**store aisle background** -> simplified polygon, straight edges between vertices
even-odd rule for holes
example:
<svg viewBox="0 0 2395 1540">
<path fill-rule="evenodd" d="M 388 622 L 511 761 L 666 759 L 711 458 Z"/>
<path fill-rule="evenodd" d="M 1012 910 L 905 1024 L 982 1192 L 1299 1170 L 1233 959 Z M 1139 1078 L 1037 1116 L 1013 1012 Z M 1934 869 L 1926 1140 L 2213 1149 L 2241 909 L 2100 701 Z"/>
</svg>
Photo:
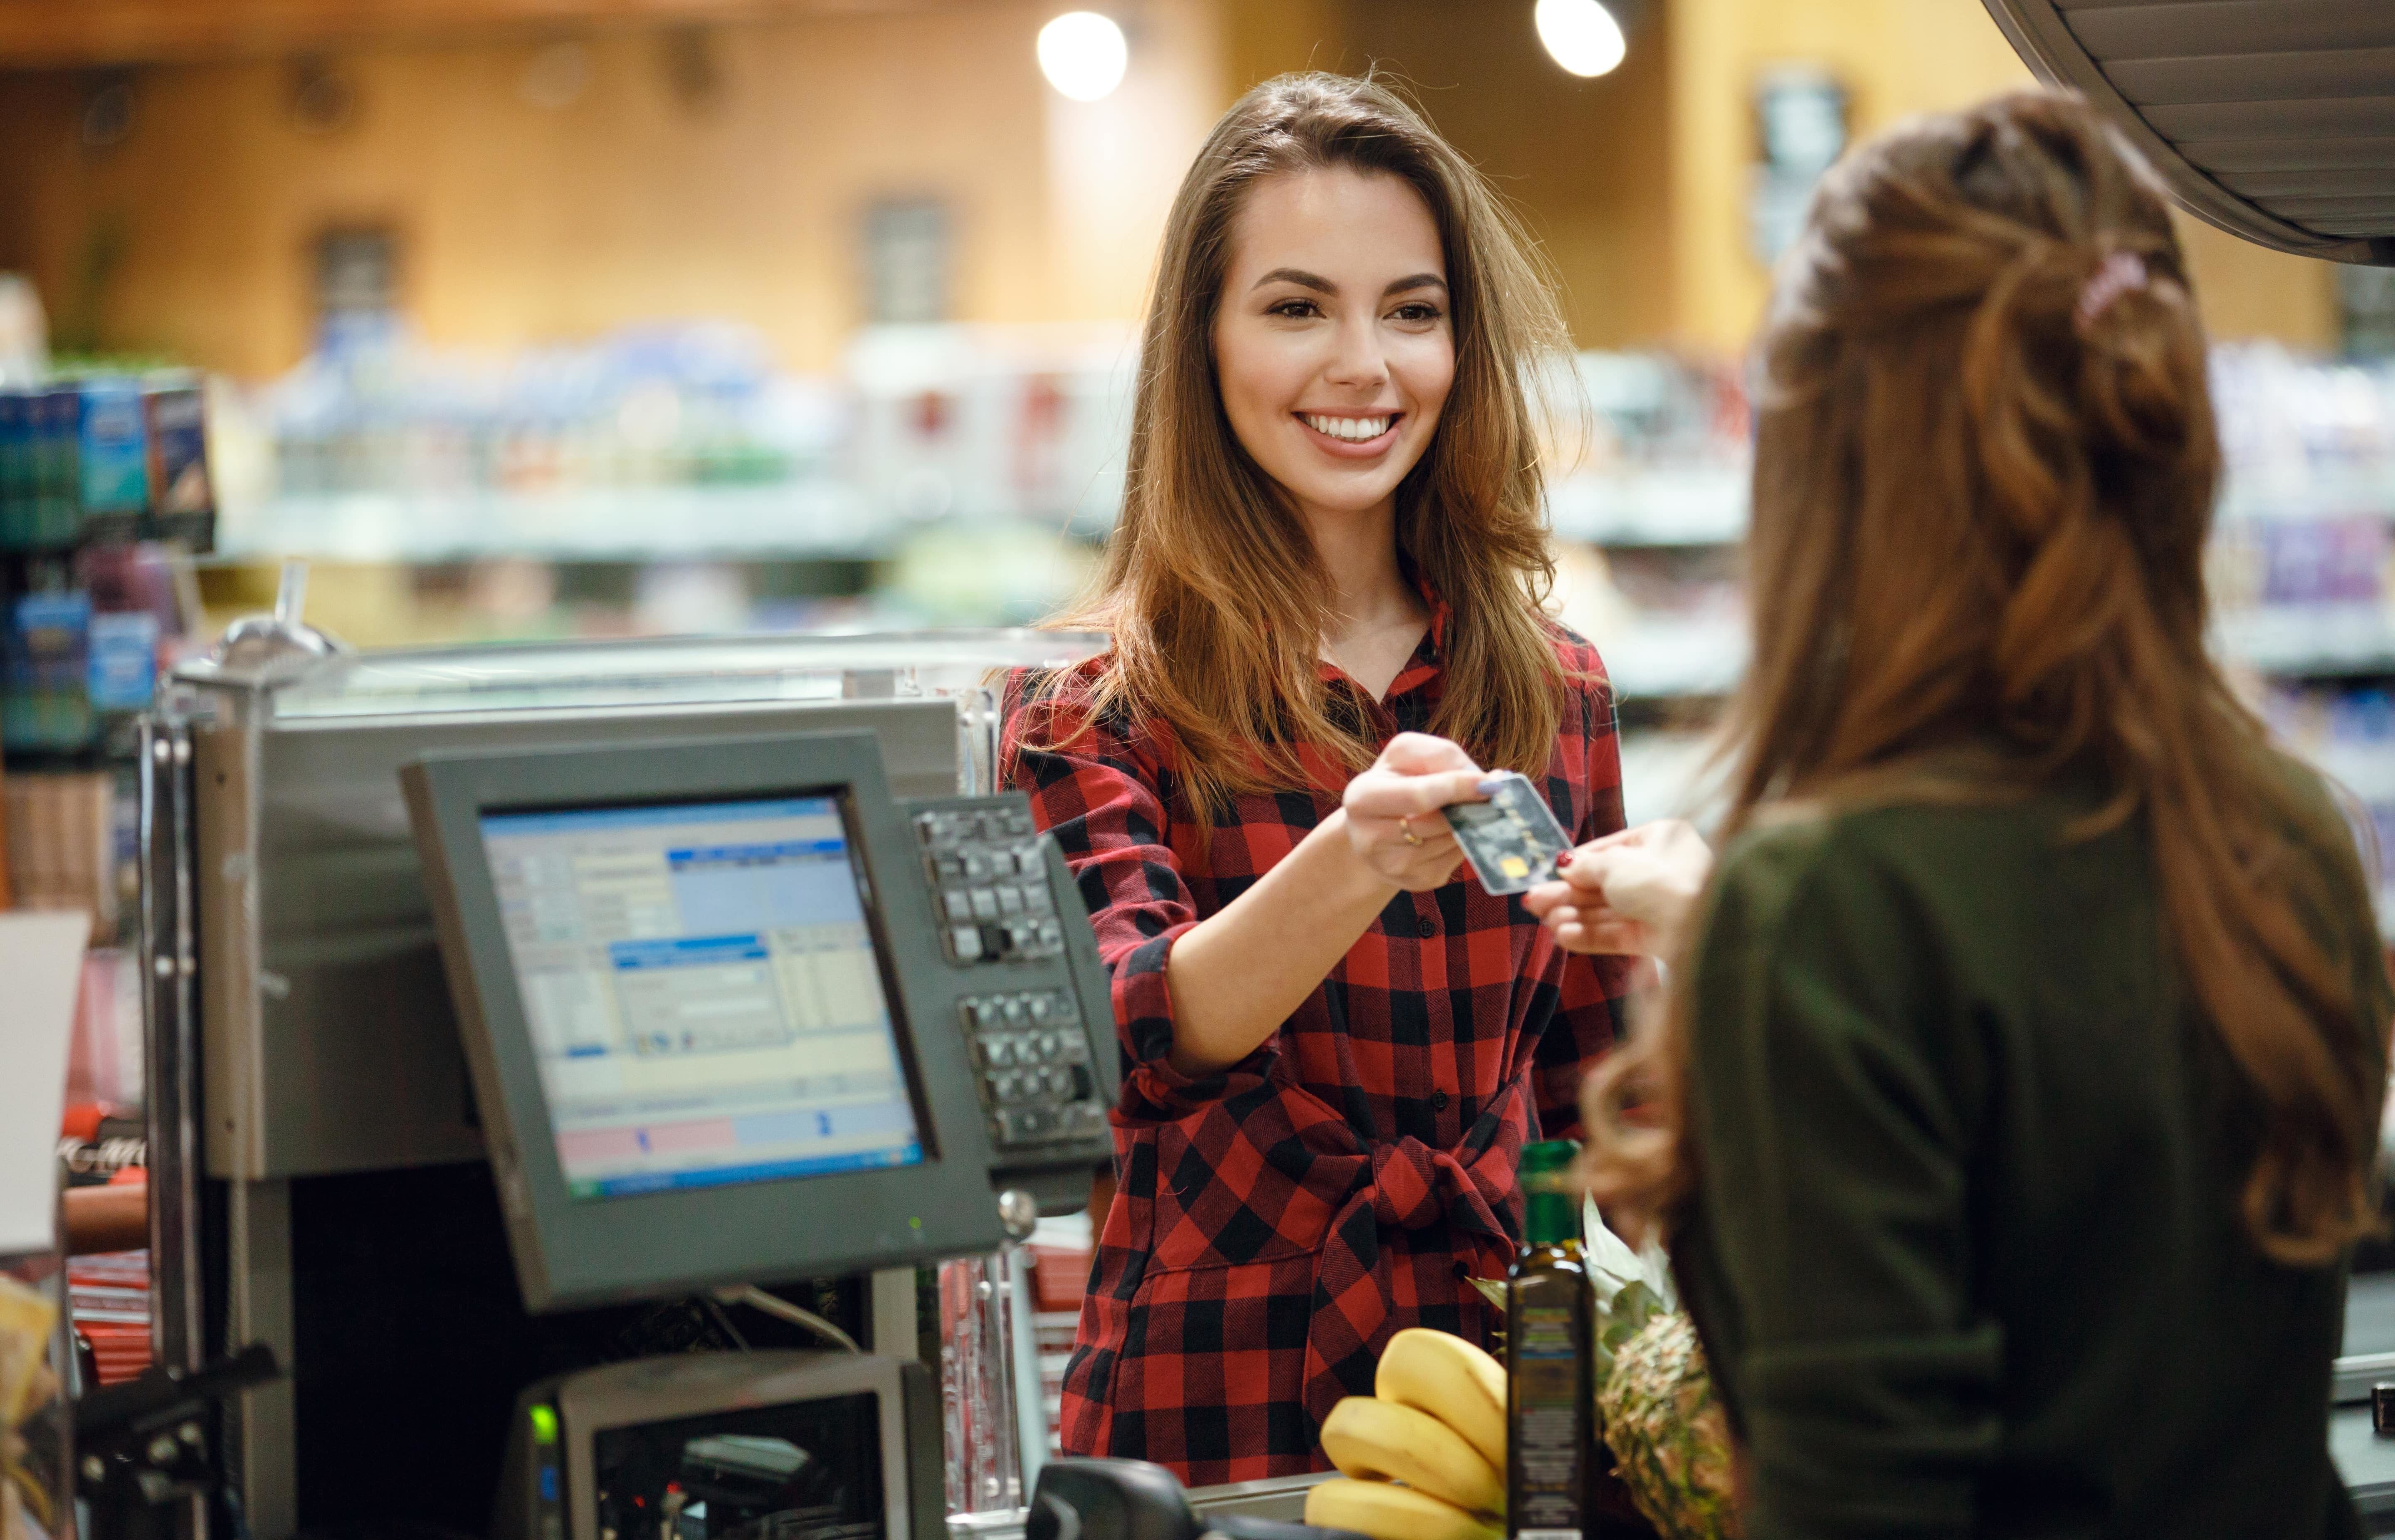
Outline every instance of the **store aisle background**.
<svg viewBox="0 0 2395 1540">
<path fill-rule="evenodd" d="M 599 637 L 1030 623 L 1087 576 L 1118 502 L 1136 325 L 1168 201 L 1211 124 L 1250 84 L 1290 69 L 1379 70 L 1397 80 L 1514 200 L 1556 270 L 1578 356 L 1550 434 L 1560 614 L 1600 644 L 1620 686 L 1631 817 L 1703 809 L 1703 730 L 1742 664 L 1738 565 L 1749 430 L 1740 351 L 1766 299 L 1769 262 L 1823 165 L 1903 114 L 1956 106 L 2030 80 L 1978 0 L 1605 0 L 1627 44 L 1617 69 L 1578 77 L 1542 46 L 1532 0 L 423 0 L 385 7 L 317 0 L 0 0 L 0 654 L 1 898 L 96 915 L 73 1076 L 85 1182 L 122 1179 L 141 1093 L 137 982 L 118 941 L 135 848 L 123 731 L 155 673 L 271 601 L 284 558 L 310 559 L 310 620 L 362 647 Z M 2222 649 L 2273 724 L 2362 796 L 2384 848 L 2395 849 L 2395 278 L 2266 252 L 2183 220 L 2217 351 L 2214 376 L 2232 466 L 2215 556 Z M 202 527 L 85 516 L 30 464 L 12 393 L 73 376 L 86 391 L 204 392 L 213 541 L 126 541 Z M 80 1264 L 78 1319 L 132 1373 L 144 1263 L 134 1254 Z M 1051 82 L 1038 57 L 1042 28 L 1078 5 L 1115 22 L 1126 51 L 1118 83 Z M 1086 1229 L 1048 1225 L 1038 1306 L 1053 1371 L 1069 1331 Z M 19 351 L 30 295 L 47 325 L 49 375 Z M 148 608 L 154 631 L 105 624 Z"/>
<path fill-rule="evenodd" d="M 1250 84 L 1290 68 L 1377 69 L 1404 83 L 1517 204 L 1561 278 L 1580 365 L 1553 436 L 1560 612 L 1604 648 L 1622 689 L 1635 814 L 1697 806 L 1698 732 L 1740 665 L 1737 585 L 1746 430 L 1739 351 L 1766 301 L 1769 259 L 1829 158 L 1903 114 L 1964 103 L 2029 78 L 1978 0 L 1608 0 L 1627 45 L 1618 69 L 1583 79 L 1542 46 L 1532 0 L 1108 0 L 1127 63 L 1118 85 L 1082 101 L 1043 77 L 1036 40 L 1072 0 L 441 0 L 369 11 L 324 0 L 0 0 L 0 269 L 30 279 L 61 369 L 185 369 L 205 383 L 218 519 L 213 550 L 164 559 L 184 600 L 161 658 L 205 646 L 229 617 L 266 606 L 284 557 L 311 559 L 311 619 L 362 647 L 592 636 L 1030 622 L 1086 577 L 1118 497 L 1136 320 L 1171 191 L 1216 113 Z M 2214 336 L 2234 467 L 2220 545 L 2224 642 L 2277 722 L 2395 819 L 2395 626 L 2388 624 L 2395 492 L 2395 292 L 2381 275 L 2269 253 L 2186 221 Z M 30 656 L 22 600 L 96 581 L 63 551 L 0 551 L 11 660 Z M 10 763 L 23 772 L 105 759 L 105 720 L 88 737 L 11 733 Z"/>
</svg>

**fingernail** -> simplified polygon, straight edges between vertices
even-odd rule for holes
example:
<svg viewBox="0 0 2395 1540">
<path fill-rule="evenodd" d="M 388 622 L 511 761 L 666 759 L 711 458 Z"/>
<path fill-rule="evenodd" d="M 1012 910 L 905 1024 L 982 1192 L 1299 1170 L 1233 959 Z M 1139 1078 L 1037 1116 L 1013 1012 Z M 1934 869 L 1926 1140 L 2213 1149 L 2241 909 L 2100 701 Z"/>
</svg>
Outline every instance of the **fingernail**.
<svg viewBox="0 0 2395 1540">
<path fill-rule="evenodd" d="M 1556 855 L 1555 863 L 1556 868 L 1559 872 L 1567 868 L 1571 864 L 1573 853 L 1569 849 Z"/>
<path fill-rule="evenodd" d="M 1475 792 L 1485 796 L 1492 796 L 1503 784 L 1504 777 L 1498 775 L 1489 775 L 1480 780 L 1475 786 Z"/>
</svg>

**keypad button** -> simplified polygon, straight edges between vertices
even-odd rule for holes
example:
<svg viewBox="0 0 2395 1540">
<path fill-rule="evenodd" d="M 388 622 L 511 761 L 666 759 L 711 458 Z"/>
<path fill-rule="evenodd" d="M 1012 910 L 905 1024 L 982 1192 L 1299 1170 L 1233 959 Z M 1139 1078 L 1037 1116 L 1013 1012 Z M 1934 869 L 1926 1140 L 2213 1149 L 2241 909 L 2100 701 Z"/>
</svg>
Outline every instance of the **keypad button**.
<svg viewBox="0 0 2395 1540">
<path fill-rule="evenodd" d="M 1068 1030 L 1060 1034 L 1059 1057 L 1067 1061 L 1084 1061 L 1090 1057 L 1087 1039 L 1079 1030 Z"/>
<path fill-rule="evenodd" d="M 950 952 L 958 962 L 968 963 L 978 961 L 984 954 L 981 934 L 977 927 L 959 926 L 950 929 Z"/>
<path fill-rule="evenodd" d="M 973 916 L 969 894 L 964 890 L 952 888 L 945 891 L 941 897 L 946 919 L 953 923 L 963 923 L 973 921 Z"/>
<path fill-rule="evenodd" d="M 1034 882 L 1024 887 L 1022 897 L 1026 912 L 1035 916 L 1050 916 L 1055 914 L 1055 901 L 1045 882 Z"/>
<path fill-rule="evenodd" d="M 1050 1109 L 1035 1107 L 1016 1107 L 1002 1110 L 999 1114 L 1002 1142 L 1024 1143 L 1052 1138 L 1058 1129 L 1058 1115 Z"/>
<path fill-rule="evenodd" d="M 993 1066 L 1001 1067 L 1012 1064 L 1015 1058 L 1015 1048 L 1012 1040 L 1000 1034 L 983 1039 L 983 1051 L 987 1063 Z"/>
<path fill-rule="evenodd" d="M 966 852 L 963 857 L 963 873 L 969 880 L 975 882 L 987 881 L 993 875 L 991 859 L 985 853 L 977 850 Z"/>
<path fill-rule="evenodd" d="M 1051 1020 L 1054 1007 L 1053 996 L 1041 994 L 1029 997 L 1027 1004 L 1031 1019 L 1036 1022 L 1045 1022 Z"/>
<path fill-rule="evenodd" d="M 969 895 L 972 913 L 974 918 L 984 922 L 993 921 L 1000 917 L 996 891 L 986 888 L 977 888 L 971 890 Z"/>
<path fill-rule="evenodd" d="M 999 887 L 995 891 L 1000 916 L 1011 917 L 1020 915 L 1024 910 L 1024 896 L 1021 889 L 1012 885 Z"/>
<path fill-rule="evenodd" d="M 1073 1079 L 1069 1070 L 1060 1067 L 1052 1066 L 1044 1072 L 1046 1088 L 1050 1096 L 1062 1099 L 1070 1098 L 1073 1086 Z"/>
<path fill-rule="evenodd" d="M 1093 1095 L 1095 1087 L 1093 1076 L 1087 1066 L 1076 1064 L 1069 1069 L 1069 1099 L 1076 1101 L 1086 1101 Z"/>
<path fill-rule="evenodd" d="M 1027 1024 L 1030 1020 L 1028 1002 L 1024 996 L 1015 995 L 1004 998 L 1000 1007 L 1005 1020 L 1009 1026 L 1019 1028 Z"/>
</svg>

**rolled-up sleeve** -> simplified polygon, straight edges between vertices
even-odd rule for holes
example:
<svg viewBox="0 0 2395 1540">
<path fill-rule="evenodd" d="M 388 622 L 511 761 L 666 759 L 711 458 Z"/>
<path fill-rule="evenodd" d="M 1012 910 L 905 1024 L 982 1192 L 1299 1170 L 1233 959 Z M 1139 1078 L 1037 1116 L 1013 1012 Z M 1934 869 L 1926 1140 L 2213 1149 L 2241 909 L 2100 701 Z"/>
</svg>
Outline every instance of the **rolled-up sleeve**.
<svg viewBox="0 0 2395 1540">
<path fill-rule="evenodd" d="M 1130 1118 L 1172 1117 L 1222 1083 L 1221 1073 L 1197 1081 L 1171 1068 L 1175 1012 L 1166 973 L 1173 943 L 1198 922 L 1195 902 L 1168 841 L 1169 821 L 1160 760 L 1145 734 L 1109 723 L 1089 710 L 1075 679 L 1018 674 L 1008 681 L 1000 766 L 1002 783 L 1029 795 L 1037 823 L 1055 839 L 1078 887 L 1110 983 L 1113 1012 L 1125 1063 L 1122 1112 Z"/>
<path fill-rule="evenodd" d="M 1977 1533 L 1976 1485 L 1998 1450 L 2001 1325 L 1973 1304 L 1966 1167 L 1976 1118 L 1966 1034 L 1952 1032 L 1937 969 L 1938 942 L 1917 920 L 1899 879 L 1841 849 L 1787 838 L 1732 853 L 1694 963 L 1689 1113 L 1702 1151 L 1700 1200 L 1740 1331 L 1724 1378 L 1738 1385 L 1753 1478 L 1745 1532 L 1751 1540 L 1960 1539 Z"/>
</svg>

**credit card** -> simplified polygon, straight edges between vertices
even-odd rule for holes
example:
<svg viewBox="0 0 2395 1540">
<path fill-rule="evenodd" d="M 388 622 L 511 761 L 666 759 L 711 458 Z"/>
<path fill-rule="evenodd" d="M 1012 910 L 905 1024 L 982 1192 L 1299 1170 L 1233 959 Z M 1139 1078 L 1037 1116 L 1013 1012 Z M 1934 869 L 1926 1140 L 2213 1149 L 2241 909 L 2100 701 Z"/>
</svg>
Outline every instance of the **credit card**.
<svg viewBox="0 0 2395 1540">
<path fill-rule="evenodd" d="M 1505 771 L 1495 775 L 1499 783 L 1487 802 L 1452 804 L 1442 810 L 1464 855 L 1486 889 L 1496 896 L 1520 893 L 1556 877 L 1558 859 L 1571 849 L 1572 844 L 1533 783 L 1519 773 Z"/>
</svg>

